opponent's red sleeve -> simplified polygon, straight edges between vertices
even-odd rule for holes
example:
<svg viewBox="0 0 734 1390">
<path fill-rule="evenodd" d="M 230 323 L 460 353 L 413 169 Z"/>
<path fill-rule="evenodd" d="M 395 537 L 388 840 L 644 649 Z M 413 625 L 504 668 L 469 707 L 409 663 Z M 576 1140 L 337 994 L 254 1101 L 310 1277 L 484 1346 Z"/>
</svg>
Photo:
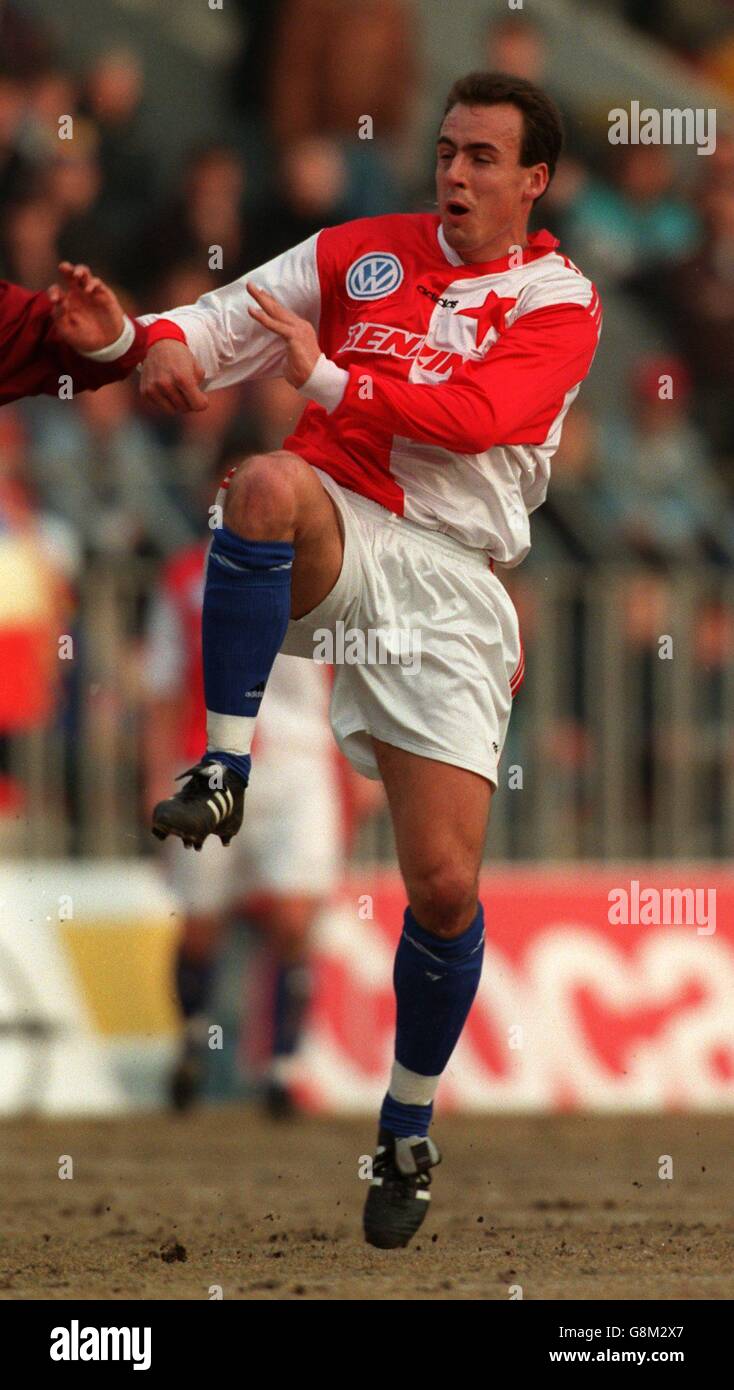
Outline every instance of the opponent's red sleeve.
<svg viewBox="0 0 734 1390">
<path fill-rule="evenodd" d="M 51 303 L 45 291 L 33 292 L 5 281 L 0 281 L 0 404 L 36 394 L 58 394 L 60 375 L 70 375 L 75 392 L 99 387 L 125 377 L 144 359 L 148 346 L 148 329 L 133 319 L 135 335 L 132 345 L 124 355 L 109 363 L 95 362 L 78 353 L 58 336 L 54 322 Z M 178 336 L 177 325 L 170 324 L 166 336 Z"/>
<path fill-rule="evenodd" d="M 348 428 L 387 429 L 392 433 L 458 453 L 477 454 L 499 445 L 543 443 L 568 391 L 581 382 L 589 371 L 599 337 L 598 315 L 585 307 L 567 303 L 540 308 L 522 315 L 489 350 L 482 362 L 466 363 L 444 384 L 434 385 L 397 381 L 371 372 L 371 398 L 365 399 L 364 367 L 352 365 L 342 401 L 328 416 L 334 423 Z"/>
</svg>

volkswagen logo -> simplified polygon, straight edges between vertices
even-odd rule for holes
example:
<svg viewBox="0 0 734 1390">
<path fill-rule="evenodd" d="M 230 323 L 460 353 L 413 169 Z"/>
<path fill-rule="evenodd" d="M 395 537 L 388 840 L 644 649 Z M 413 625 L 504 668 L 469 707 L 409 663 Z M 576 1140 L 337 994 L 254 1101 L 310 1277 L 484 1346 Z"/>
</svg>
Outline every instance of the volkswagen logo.
<svg viewBox="0 0 734 1390">
<path fill-rule="evenodd" d="M 383 252 L 365 254 L 353 262 L 347 273 L 346 282 L 347 292 L 351 298 L 361 300 L 374 300 L 383 298 L 397 289 L 402 282 L 404 274 L 401 263 L 394 254 Z"/>
</svg>

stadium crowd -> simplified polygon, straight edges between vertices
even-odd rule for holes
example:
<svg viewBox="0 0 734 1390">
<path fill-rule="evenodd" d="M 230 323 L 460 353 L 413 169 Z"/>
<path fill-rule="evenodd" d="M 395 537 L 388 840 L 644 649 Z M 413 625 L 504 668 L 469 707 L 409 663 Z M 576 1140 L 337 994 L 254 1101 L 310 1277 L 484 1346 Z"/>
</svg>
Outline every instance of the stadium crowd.
<svg viewBox="0 0 734 1390">
<path fill-rule="evenodd" d="M 0 9 L 0 276 L 35 289 L 53 283 L 60 258 L 86 262 L 115 286 L 129 311 L 147 312 L 191 301 L 330 223 L 385 211 L 422 210 L 432 205 L 430 152 L 415 145 L 415 106 L 424 100 L 415 13 L 409 0 L 351 0 L 348 17 L 338 0 L 238 0 L 243 36 L 229 73 L 230 119 L 219 140 L 201 145 L 181 112 L 180 164 L 164 181 L 140 122 L 151 77 L 138 53 L 127 47 L 102 51 L 81 71 L 71 69 L 48 30 L 11 1 Z M 602 564 L 637 566 L 657 586 L 675 566 L 707 564 L 724 572 L 734 561 L 734 138 L 720 123 L 716 153 L 697 162 L 695 183 L 680 187 L 670 150 L 663 146 L 610 147 L 598 111 L 570 108 L 553 91 L 567 120 L 567 152 L 534 224 L 548 226 L 601 289 L 634 306 L 666 344 L 663 353 L 640 355 L 629 340 L 623 366 L 628 389 L 601 409 L 581 399 L 567 420 L 548 503 L 534 518 L 534 548 L 526 564 L 531 579 L 558 564 L 590 570 Z M 43 659 L 31 641 L 21 661 L 15 622 L 18 554 L 36 555 L 33 595 L 25 594 L 29 631 L 73 630 L 75 595 L 95 566 L 138 560 L 156 567 L 203 532 L 202 497 L 219 459 L 257 448 L 277 447 L 302 407 L 301 399 L 282 380 L 214 392 L 206 413 L 160 418 L 145 409 L 133 378 L 72 402 L 38 399 L 4 409 L 0 421 L 0 574 L 15 573 L 14 583 L 0 584 L 0 643 L 11 642 L 19 679 L 0 703 L 0 732 L 7 737 L 61 707 L 67 731 L 75 728 L 68 704 L 81 697 L 69 679 L 60 693 L 58 663 Z M 619 0 L 618 11 L 734 92 L 734 17 L 706 26 L 707 5 L 698 3 L 699 26 L 677 0 Z M 517 13 L 489 19 L 475 41 L 468 34 L 464 66 L 502 69 L 546 84 L 546 35 L 535 21 Z M 144 613 L 136 611 L 128 633 L 132 661 L 143 630 Z M 73 139 L 60 138 L 59 117 L 73 116 Z M 373 139 L 359 138 L 363 113 L 373 117 Z M 719 642 L 722 663 L 734 639 L 728 628 Z"/>
</svg>

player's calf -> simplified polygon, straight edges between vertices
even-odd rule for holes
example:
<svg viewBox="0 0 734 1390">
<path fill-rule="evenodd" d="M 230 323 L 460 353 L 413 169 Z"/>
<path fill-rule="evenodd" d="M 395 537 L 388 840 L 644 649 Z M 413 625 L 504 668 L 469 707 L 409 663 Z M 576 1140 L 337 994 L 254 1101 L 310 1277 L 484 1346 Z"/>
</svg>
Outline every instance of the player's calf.
<svg viewBox="0 0 734 1390">
<path fill-rule="evenodd" d="M 367 1242 L 386 1248 L 405 1245 L 422 1222 L 427 1212 L 429 1169 L 440 1160 L 428 1136 L 436 1089 L 461 1033 L 479 985 L 484 951 L 483 911 L 479 904 L 469 925 L 457 935 L 442 937 L 425 929 L 409 908 L 405 913 L 404 927 L 395 960 L 394 979 L 397 1007 L 395 1059 L 388 1089 L 381 1106 L 378 1148 L 380 1182 L 371 1184 L 363 1216 Z"/>
</svg>

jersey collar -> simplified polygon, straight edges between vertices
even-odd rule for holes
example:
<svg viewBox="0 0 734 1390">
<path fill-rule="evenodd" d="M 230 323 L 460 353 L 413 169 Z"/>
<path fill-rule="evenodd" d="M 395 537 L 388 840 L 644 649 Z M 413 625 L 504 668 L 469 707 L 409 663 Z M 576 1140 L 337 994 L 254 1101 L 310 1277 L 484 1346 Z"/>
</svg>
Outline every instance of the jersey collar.
<svg viewBox="0 0 734 1390">
<path fill-rule="evenodd" d="M 497 273 L 509 268 L 510 262 L 509 254 L 486 263 L 464 263 L 456 251 L 451 248 L 446 240 L 440 219 L 437 226 L 437 235 L 440 248 L 447 261 L 453 266 L 465 266 L 469 272 Z M 546 230 L 542 229 L 529 235 L 527 245 L 524 249 L 523 263 L 537 259 L 558 247 L 560 241 Z"/>
</svg>

